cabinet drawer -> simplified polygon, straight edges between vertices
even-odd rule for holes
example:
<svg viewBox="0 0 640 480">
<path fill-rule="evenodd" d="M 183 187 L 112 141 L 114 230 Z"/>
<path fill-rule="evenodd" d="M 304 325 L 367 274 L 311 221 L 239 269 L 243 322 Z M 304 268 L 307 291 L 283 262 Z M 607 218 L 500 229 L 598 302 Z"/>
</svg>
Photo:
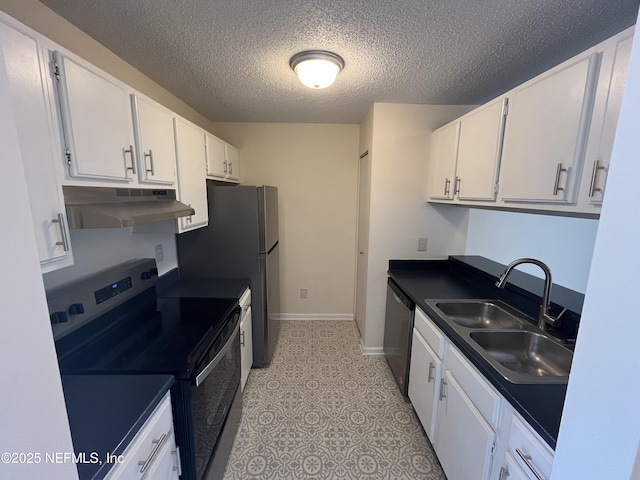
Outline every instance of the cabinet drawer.
<svg viewBox="0 0 640 480">
<path fill-rule="evenodd" d="M 173 421 L 170 397 L 168 392 L 164 398 L 123 453 L 124 463 L 116 465 L 109 473 L 106 478 L 107 480 L 126 479 L 141 479 L 155 463 L 150 457 L 156 451 L 155 460 L 159 459 L 157 454 L 164 449 L 166 443 L 175 444 L 173 429 Z M 149 460 L 145 471 L 141 471 L 144 463 Z"/>
<path fill-rule="evenodd" d="M 446 369 L 452 372 L 453 375 L 488 423 L 494 427 L 498 425 L 501 397 L 495 390 L 476 370 L 474 366 L 470 364 L 456 348 L 449 344 L 446 356 Z"/>
<path fill-rule="evenodd" d="M 512 418 L 512 422 L 509 435 L 508 448 L 512 455 L 520 466 L 532 480 L 538 479 L 533 472 L 534 469 L 540 477 L 546 479 L 550 478 L 553 463 L 553 454 L 549 447 L 521 420 L 515 414 Z"/>
<path fill-rule="evenodd" d="M 442 359 L 444 355 L 445 347 L 445 337 L 435 325 L 421 309 L 417 308 L 415 309 L 414 327 L 426 341 L 430 348 Z"/>
</svg>

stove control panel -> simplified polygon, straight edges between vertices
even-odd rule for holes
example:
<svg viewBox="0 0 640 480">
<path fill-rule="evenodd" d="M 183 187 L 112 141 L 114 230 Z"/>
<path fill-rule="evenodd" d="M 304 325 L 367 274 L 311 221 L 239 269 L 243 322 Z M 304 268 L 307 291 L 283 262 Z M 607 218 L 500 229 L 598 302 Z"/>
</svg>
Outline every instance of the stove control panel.
<svg viewBox="0 0 640 480">
<path fill-rule="evenodd" d="M 143 259 L 128 262 L 77 280 L 47 292 L 47 298 L 54 337 L 56 340 L 85 324 L 123 302 L 154 286 L 158 277 L 158 270 L 154 259 Z"/>
</svg>

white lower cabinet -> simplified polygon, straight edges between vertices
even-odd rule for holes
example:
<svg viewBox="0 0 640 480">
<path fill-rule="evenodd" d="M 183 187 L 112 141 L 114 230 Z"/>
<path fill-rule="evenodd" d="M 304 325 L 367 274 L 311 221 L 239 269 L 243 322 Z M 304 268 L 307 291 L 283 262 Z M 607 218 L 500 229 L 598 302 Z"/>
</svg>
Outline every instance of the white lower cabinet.
<svg viewBox="0 0 640 480">
<path fill-rule="evenodd" d="M 179 480 L 180 471 L 179 457 L 175 442 L 173 420 L 170 396 L 168 392 L 163 399 L 122 454 L 123 463 L 116 463 L 106 476 L 105 480 Z"/>
<path fill-rule="evenodd" d="M 508 445 L 506 469 L 508 469 L 511 476 L 511 470 L 516 471 L 515 467 L 509 467 L 508 463 L 511 456 L 511 463 L 516 463 L 519 467 L 524 478 L 530 480 L 550 480 L 554 454 L 552 450 L 545 443 L 518 415 L 514 413 L 511 420 L 508 436 Z"/>
<path fill-rule="evenodd" d="M 409 381 L 409 396 L 418 417 L 434 448 L 448 480 L 504 480 L 525 479 L 532 480 L 549 479 L 553 462 L 553 451 L 514 410 L 513 408 L 422 311 L 417 308 L 415 314 Z"/>
<path fill-rule="evenodd" d="M 239 303 L 242 310 L 240 325 L 241 359 L 241 391 L 243 391 L 249 375 L 253 361 L 252 325 L 251 294 L 250 289 L 247 289 L 240 298 Z"/>
<path fill-rule="evenodd" d="M 529 477 L 525 473 L 518 465 L 516 461 L 511 454 L 512 453 L 507 453 L 505 462 L 504 466 L 500 470 L 498 480 L 529 480 Z"/>
<path fill-rule="evenodd" d="M 448 480 L 477 480 L 489 478 L 496 438 L 496 433 L 483 417 L 454 377 L 451 371 L 447 370 L 443 379 L 442 388 L 439 426 L 437 435 L 438 441 L 435 447 L 436 453 L 442 465 Z"/>
<path fill-rule="evenodd" d="M 408 395 L 428 437 L 434 443 L 439 402 L 437 397 L 442 373 L 442 362 L 435 352 L 430 348 L 426 341 L 414 327 L 411 356 L 411 366 L 409 378 Z"/>
</svg>

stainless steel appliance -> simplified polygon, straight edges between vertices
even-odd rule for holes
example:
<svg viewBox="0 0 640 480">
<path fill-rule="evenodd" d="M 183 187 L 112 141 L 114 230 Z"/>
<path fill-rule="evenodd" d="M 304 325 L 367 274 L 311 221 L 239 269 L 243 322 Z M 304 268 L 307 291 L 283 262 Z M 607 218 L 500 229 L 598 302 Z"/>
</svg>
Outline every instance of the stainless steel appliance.
<svg viewBox="0 0 640 480">
<path fill-rule="evenodd" d="M 408 400 L 408 390 L 409 368 L 413 325 L 414 323 L 415 303 L 405 295 L 393 280 L 388 278 L 383 348 L 385 356 L 403 396 Z"/>
<path fill-rule="evenodd" d="M 249 279 L 252 294 L 253 336 L 253 366 L 260 367 L 269 365 L 278 338 L 280 305 L 279 286 L 278 202 L 277 188 L 270 186 L 209 186 L 208 191 L 209 223 L 207 227 L 178 235 L 178 249 L 180 270 L 183 277 L 220 277 Z"/>
<path fill-rule="evenodd" d="M 116 267 L 61 287 L 47 294 L 60 368 L 62 374 L 173 374 L 177 379 L 171 391 L 177 445 L 179 449 L 183 480 L 200 480 L 220 477 L 228 459 L 229 449 L 219 445 L 229 445 L 223 438 L 235 436 L 240 421 L 241 397 L 239 392 L 241 364 L 239 330 L 240 310 L 237 299 L 184 297 L 158 297 L 156 291 L 157 271 L 154 260 L 141 260 Z"/>
</svg>

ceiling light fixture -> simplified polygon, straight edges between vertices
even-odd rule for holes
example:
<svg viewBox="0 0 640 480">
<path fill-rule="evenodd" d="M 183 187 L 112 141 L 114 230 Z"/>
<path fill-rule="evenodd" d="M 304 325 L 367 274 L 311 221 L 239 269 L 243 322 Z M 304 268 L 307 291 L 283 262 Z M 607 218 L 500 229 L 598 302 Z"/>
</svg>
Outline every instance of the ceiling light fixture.
<svg viewBox="0 0 640 480">
<path fill-rule="evenodd" d="M 315 50 L 310 50 L 297 53 L 290 60 L 290 66 L 296 73 L 303 84 L 308 87 L 315 89 L 320 89 L 325 88 L 333 84 L 339 72 L 343 69 L 345 64 L 343 59 L 338 55 L 329 51 Z"/>
</svg>

